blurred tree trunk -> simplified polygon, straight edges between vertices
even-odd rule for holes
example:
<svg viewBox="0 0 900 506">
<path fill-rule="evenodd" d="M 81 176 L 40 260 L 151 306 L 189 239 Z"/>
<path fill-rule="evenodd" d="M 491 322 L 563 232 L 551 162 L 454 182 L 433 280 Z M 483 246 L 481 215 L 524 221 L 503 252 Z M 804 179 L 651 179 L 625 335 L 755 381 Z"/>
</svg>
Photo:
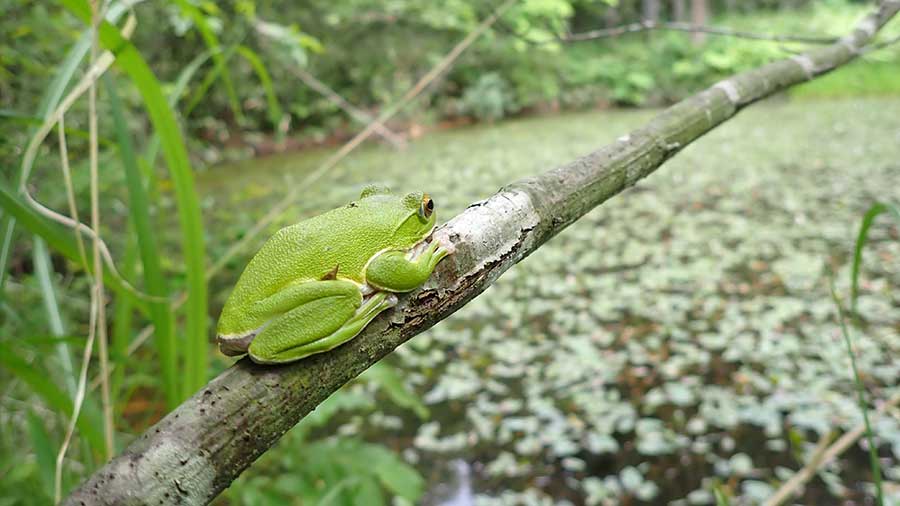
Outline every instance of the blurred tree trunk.
<svg viewBox="0 0 900 506">
<path fill-rule="evenodd" d="M 642 0 L 642 20 L 651 22 L 656 24 L 659 20 L 660 14 L 660 4 L 659 0 Z"/>
<path fill-rule="evenodd" d="M 611 27 L 619 25 L 621 23 L 622 17 L 617 7 L 609 7 L 604 13 L 603 17 L 604 21 L 606 27 Z"/>
<path fill-rule="evenodd" d="M 687 11 L 686 7 L 685 0 L 672 0 L 672 8 L 673 20 L 677 22 L 683 22 L 687 20 Z"/>
<path fill-rule="evenodd" d="M 707 0 L 692 0 L 691 7 L 691 21 L 695 26 L 705 25 L 708 15 L 708 9 Z M 705 41 L 705 34 L 701 32 L 694 32 L 691 37 L 693 43 L 699 45 Z"/>
</svg>

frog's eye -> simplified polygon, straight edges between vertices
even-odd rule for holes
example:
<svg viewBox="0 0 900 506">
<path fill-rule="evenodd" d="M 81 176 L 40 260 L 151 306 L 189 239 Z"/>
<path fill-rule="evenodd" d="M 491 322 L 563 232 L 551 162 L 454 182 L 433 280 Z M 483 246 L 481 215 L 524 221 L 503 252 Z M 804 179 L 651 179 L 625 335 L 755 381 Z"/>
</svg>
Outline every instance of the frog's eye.
<svg viewBox="0 0 900 506">
<path fill-rule="evenodd" d="M 432 214 L 434 210 L 434 203 L 428 194 L 424 194 L 421 202 L 419 207 L 418 214 L 423 220 L 427 220 Z"/>
</svg>

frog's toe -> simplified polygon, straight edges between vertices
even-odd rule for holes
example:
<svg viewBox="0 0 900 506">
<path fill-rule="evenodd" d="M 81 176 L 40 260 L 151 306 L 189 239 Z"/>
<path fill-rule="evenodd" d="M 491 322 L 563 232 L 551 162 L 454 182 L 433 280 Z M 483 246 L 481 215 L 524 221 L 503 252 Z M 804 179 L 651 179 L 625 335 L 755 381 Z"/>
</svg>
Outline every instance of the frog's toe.
<svg viewBox="0 0 900 506">
<path fill-rule="evenodd" d="M 434 233 L 432 240 L 436 242 L 441 249 L 445 250 L 447 254 L 452 254 L 456 252 L 456 248 L 450 238 L 448 233 L 442 228 Z"/>
</svg>

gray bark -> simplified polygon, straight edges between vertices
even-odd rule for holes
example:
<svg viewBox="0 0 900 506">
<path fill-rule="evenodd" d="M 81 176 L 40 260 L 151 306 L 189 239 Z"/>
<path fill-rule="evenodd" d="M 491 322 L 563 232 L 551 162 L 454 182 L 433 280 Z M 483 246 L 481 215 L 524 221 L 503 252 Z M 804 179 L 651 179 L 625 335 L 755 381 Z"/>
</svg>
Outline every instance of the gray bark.
<svg viewBox="0 0 900 506">
<path fill-rule="evenodd" d="M 686 13 L 687 11 L 685 3 L 686 0 L 672 0 L 672 16 L 675 22 L 684 22 L 687 18 Z"/>
<path fill-rule="evenodd" d="M 708 16 L 708 7 L 707 0 L 692 0 L 691 9 L 691 21 L 693 25 L 698 26 L 704 25 Z M 705 34 L 702 32 L 696 31 L 698 32 L 693 32 L 691 37 L 694 44 L 701 44 L 705 39 Z"/>
<path fill-rule="evenodd" d="M 404 296 L 396 309 L 377 318 L 358 337 L 332 351 L 285 366 L 258 366 L 243 358 L 134 441 L 123 453 L 100 469 L 66 499 L 68 505 L 131 504 L 207 504 L 286 432 L 336 390 L 409 339 L 442 320 L 483 291 L 504 272 L 584 214 L 652 172 L 688 144 L 735 115 L 740 109 L 758 100 L 829 71 L 855 58 L 884 24 L 900 9 L 900 0 L 887 1 L 837 43 L 735 75 L 667 109 L 643 127 L 582 158 L 538 176 L 512 183 L 487 200 L 472 205 L 434 233 L 436 238 L 453 247 L 456 252 L 442 262 L 424 287 Z"/>
<path fill-rule="evenodd" d="M 659 21 L 660 11 L 660 0 L 642 0 L 642 21 L 649 21 L 654 23 Z"/>
</svg>

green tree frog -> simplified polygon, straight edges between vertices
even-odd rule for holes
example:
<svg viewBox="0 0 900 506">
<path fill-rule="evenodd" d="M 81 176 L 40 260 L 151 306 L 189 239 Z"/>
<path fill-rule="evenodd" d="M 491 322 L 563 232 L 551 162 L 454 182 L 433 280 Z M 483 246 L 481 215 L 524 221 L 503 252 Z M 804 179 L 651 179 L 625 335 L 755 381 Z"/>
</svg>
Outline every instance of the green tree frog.
<svg viewBox="0 0 900 506">
<path fill-rule="evenodd" d="M 228 355 L 248 354 L 253 361 L 266 364 L 292 362 L 317 353 L 328 351 L 353 338 L 380 313 L 398 303 L 394 293 L 411 291 L 425 282 L 436 266 L 450 251 L 434 241 L 421 249 L 437 223 L 433 200 L 426 193 L 416 192 L 399 197 L 383 187 L 367 186 L 357 201 L 282 229 L 267 241 L 249 263 L 226 302 L 218 322 L 217 339 L 221 351 Z"/>
</svg>

